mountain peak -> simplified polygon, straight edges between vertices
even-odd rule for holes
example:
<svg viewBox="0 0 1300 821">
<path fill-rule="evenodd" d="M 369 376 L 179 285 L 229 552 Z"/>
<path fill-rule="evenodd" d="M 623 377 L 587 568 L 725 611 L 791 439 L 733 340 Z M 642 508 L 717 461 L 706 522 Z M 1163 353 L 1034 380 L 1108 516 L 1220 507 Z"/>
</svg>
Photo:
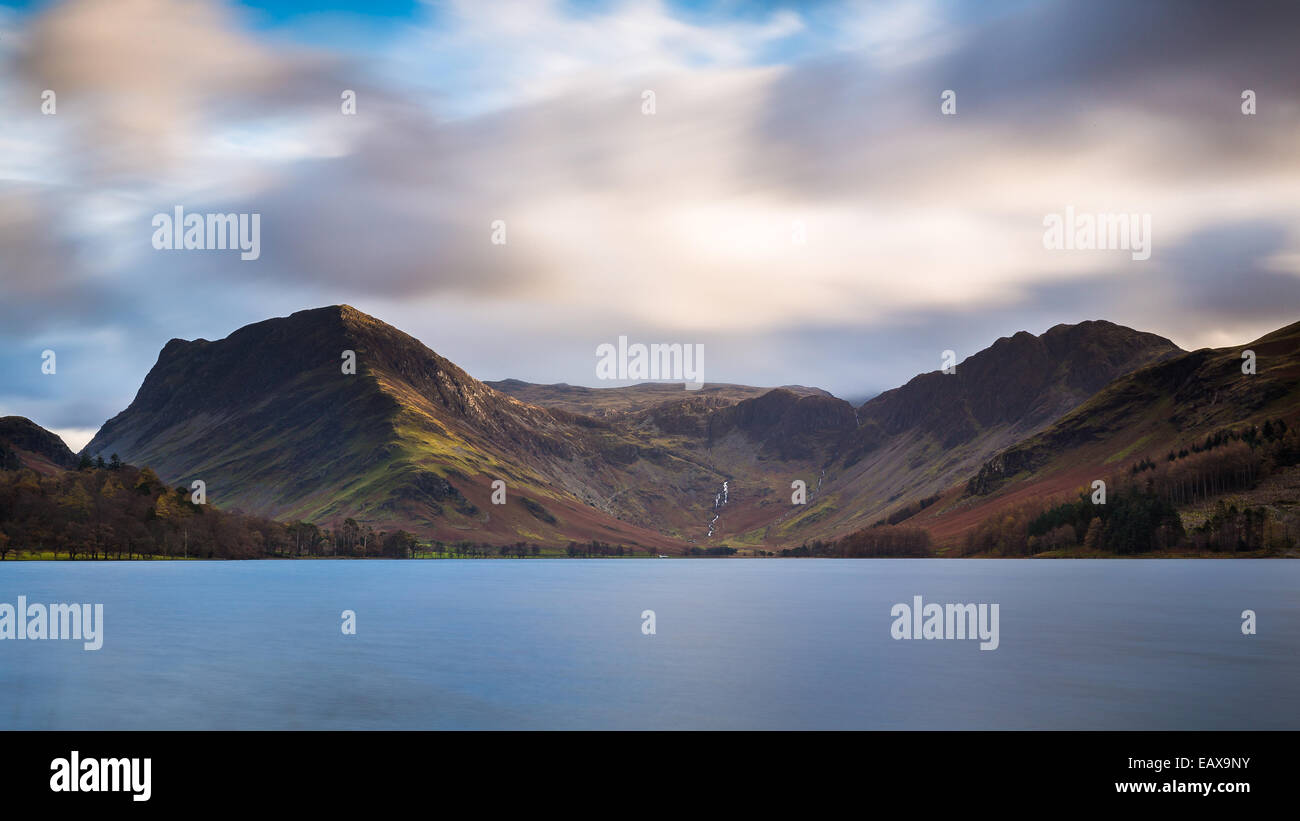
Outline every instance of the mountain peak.
<svg viewBox="0 0 1300 821">
<path fill-rule="evenodd" d="M 289 318 L 297 317 L 304 320 L 314 319 L 325 320 L 335 320 L 345 324 L 360 325 L 387 324 L 347 304 L 341 303 L 310 309 L 306 309 L 292 313 Z"/>
<path fill-rule="evenodd" d="M 1076 406 L 1112 380 L 1153 362 L 1180 354 L 1181 350 L 1168 339 L 1105 321 L 1091 320 L 1073 324 L 1059 324 L 1038 336 L 1023 330 L 997 341 L 959 363 L 953 375 L 935 371 L 919 375 L 903 386 L 881 394 L 859 408 L 859 419 L 875 422 L 887 434 L 918 427 L 940 435 L 949 447 L 993 426 L 1011 425 L 1023 430 L 1036 429 Z"/>
</svg>

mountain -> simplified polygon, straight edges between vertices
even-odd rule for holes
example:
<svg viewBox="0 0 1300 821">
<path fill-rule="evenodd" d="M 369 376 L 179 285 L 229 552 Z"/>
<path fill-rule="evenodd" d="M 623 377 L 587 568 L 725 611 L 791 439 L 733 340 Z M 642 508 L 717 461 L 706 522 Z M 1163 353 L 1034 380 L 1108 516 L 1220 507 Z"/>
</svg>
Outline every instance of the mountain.
<svg viewBox="0 0 1300 821">
<path fill-rule="evenodd" d="M 960 445 L 991 429 L 1006 429 L 1011 436 L 1018 436 L 1038 429 L 1084 402 L 1115 378 L 1182 353 L 1170 340 L 1103 321 L 1088 321 L 1073 325 L 1056 325 L 1039 337 L 1022 331 L 1009 338 L 1004 337 L 960 363 L 950 375 L 938 371 L 919 375 L 902 387 L 883 393 L 862 406 L 857 416 L 865 430 L 861 441 L 870 442 L 878 436 L 921 431 L 936 437 L 945 448 Z"/>
<path fill-rule="evenodd" d="M 997 341 L 959 363 L 952 374 L 935 371 L 917 376 L 901 387 L 881 393 L 856 410 L 856 425 L 838 442 L 834 456 L 823 465 L 819 497 L 763 535 L 768 539 L 779 532 L 785 540 L 831 536 L 865 527 L 940 494 L 967 478 L 995 453 L 1039 431 L 1076 408 L 1109 382 L 1153 363 L 1179 356 L 1183 352 L 1168 339 L 1103 321 L 1088 321 L 1073 325 L 1056 325 L 1038 337 L 1023 331 Z"/>
<path fill-rule="evenodd" d="M 672 539 L 619 518 L 615 507 L 601 504 L 624 460 L 638 453 L 638 445 L 605 430 L 599 421 L 523 403 L 483 384 L 408 335 L 348 306 L 331 306 L 249 325 L 218 341 L 168 341 L 130 406 L 105 424 L 83 451 L 88 454 L 116 452 L 133 464 L 149 465 L 169 482 L 204 481 L 211 502 L 261 515 L 331 523 L 346 518 L 405 527 L 437 538 L 487 541 L 596 539 L 657 547 L 676 545 Z M 493 480 L 506 481 L 507 505 L 491 504 Z M 347 352 L 355 353 L 355 374 L 343 373 Z"/>
<path fill-rule="evenodd" d="M 26 467 L 47 474 L 75 467 L 78 461 L 76 456 L 67 446 L 59 436 L 43 428 L 26 418 L 17 416 L 0 417 L 0 470 Z"/>
<path fill-rule="evenodd" d="M 1102 321 L 1056 326 L 1039 336 L 1020 331 L 961 361 L 954 374 L 926 373 L 857 407 L 818 389 L 795 386 L 771 389 L 721 384 L 694 391 L 659 383 L 600 389 L 517 381 L 480 382 L 409 335 L 348 306 L 330 306 L 248 325 L 217 341 L 169 341 L 129 407 L 102 427 L 83 454 L 119 454 L 128 463 L 151 466 L 165 481 L 185 486 L 201 478 L 213 504 L 286 520 L 302 519 L 332 528 L 349 517 L 384 529 L 405 528 L 426 538 L 498 544 L 603 541 L 663 552 L 717 544 L 761 550 L 842 536 L 882 520 L 902 520 L 925 508 L 925 519 L 971 502 L 960 494 L 991 458 L 1052 428 L 1135 373 L 1158 372 L 1190 357 L 1166 339 Z M 791 504 L 794 482 L 803 481 L 808 504 Z M 506 504 L 493 504 L 493 482 L 505 481 Z M 355 373 L 343 372 L 348 352 L 355 354 Z"/>
<path fill-rule="evenodd" d="M 1129 473 L 1163 481 L 1169 473 L 1185 470 L 1189 464 L 1208 461 L 1224 445 L 1248 437 L 1252 452 L 1260 450 L 1255 433 L 1280 422 L 1279 431 L 1300 427 L 1300 323 L 1295 323 L 1238 347 L 1198 350 L 1164 358 L 1111 382 L 1086 401 L 1051 424 L 990 456 L 968 480 L 954 490 L 948 503 L 935 505 L 913 522 L 931 529 L 938 540 L 952 542 L 975 524 L 1023 501 L 1065 497 L 1099 479 L 1112 481 Z M 1243 373 L 1245 351 L 1255 354 L 1255 373 Z M 1264 466 L 1289 473 L 1289 464 Z"/>
</svg>

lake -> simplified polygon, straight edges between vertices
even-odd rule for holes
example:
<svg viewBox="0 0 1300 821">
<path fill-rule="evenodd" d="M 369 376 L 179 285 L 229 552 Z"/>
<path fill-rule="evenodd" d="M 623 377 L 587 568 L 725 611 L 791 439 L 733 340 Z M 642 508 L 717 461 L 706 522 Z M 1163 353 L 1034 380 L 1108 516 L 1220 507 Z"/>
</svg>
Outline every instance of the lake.
<svg viewBox="0 0 1300 821">
<path fill-rule="evenodd" d="M 80 641 L 0 641 L 0 729 L 1300 729 L 1300 562 L 1281 560 L 523 560 L 0 563 L 0 601 L 103 603 L 103 647 L 87 652 Z M 894 640 L 891 608 L 918 595 L 927 603 L 997 603 L 998 648 L 982 651 L 978 640 Z M 1241 612 L 1257 613 L 1257 635 L 1243 635 Z M 343 610 L 355 611 L 356 635 L 342 634 Z M 643 633 L 645 610 L 654 610 L 654 635 Z"/>
</svg>

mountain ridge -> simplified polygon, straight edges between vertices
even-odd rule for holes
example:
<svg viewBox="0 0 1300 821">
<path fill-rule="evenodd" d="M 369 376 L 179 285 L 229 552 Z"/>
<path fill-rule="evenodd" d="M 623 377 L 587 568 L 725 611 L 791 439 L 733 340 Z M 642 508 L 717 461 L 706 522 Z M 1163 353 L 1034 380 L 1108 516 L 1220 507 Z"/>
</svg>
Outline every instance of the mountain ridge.
<svg viewBox="0 0 1300 821">
<path fill-rule="evenodd" d="M 718 383 L 695 392 L 661 382 L 601 389 L 506 380 L 481 382 L 415 338 L 346 304 L 306 310 L 244 326 L 221 340 L 169 340 L 129 407 L 106 423 L 82 453 L 118 452 L 131 463 L 148 464 L 170 482 L 204 478 L 215 501 L 253 514 L 330 523 L 346 517 L 400 527 L 437 539 L 480 538 L 488 542 L 600 540 L 680 552 L 694 545 L 731 545 L 754 549 L 843 536 L 965 485 L 992 458 L 1066 418 L 1118 379 L 1189 356 L 1166 338 L 1100 320 L 1056 325 L 1037 336 L 1021 330 L 960 361 L 955 374 L 925 373 L 856 407 L 824 391 L 797 385 L 768 389 Z M 807 505 L 790 505 L 792 481 L 800 478 L 809 490 Z M 341 373 L 346 350 L 356 356 L 356 374 Z M 496 481 L 505 481 L 507 504 L 493 504 Z"/>
</svg>

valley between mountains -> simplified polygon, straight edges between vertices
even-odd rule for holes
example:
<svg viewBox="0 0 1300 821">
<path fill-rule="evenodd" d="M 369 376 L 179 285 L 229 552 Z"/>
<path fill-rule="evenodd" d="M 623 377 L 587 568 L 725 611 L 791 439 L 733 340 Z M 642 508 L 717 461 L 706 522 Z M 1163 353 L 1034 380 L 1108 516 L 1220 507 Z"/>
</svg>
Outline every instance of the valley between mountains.
<svg viewBox="0 0 1300 821">
<path fill-rule="evenodd" d="M 103 425 L 78 459 L 55 436 L 16 416 L 0 423 L 0 531 L 30 545 L 35 525 L 17 514 L 19 474 L 28 474 L 25 493 L 56 492 L 77 473 L 86 493 L 102 492 L 94 459 L 116 457 L 134 472 L 147 466 L 161 485 L 185 488 L 200 479 L 214 511 L 339 533 L 341 528 L 413 534 L 411 545 L 535 545 L 550 551 L 573 543 L 617 545 L 633 554 L 846 555 L 1102 555 L 1155 552 L 1290 555 L 1300 534 L 1294 505 L 1300 496 L 1300 322 L 1234 348 L 1183 351 L 1167 339 L 1100 320 L 1057 326 L 1040 335 L 1018 332 L 959 362 L 955 373 L 927 372 L 856 407 L 815 387 L 708 384 L 698 392 L 664 382 L 614 388 L 479 381 L 418 340 L 375 318 L 341 304 L 241 327 L 222 340 L 168 341 L 129 407 Z M 1081 507 L 1097 479 L 1107 482 L 1107 506 Z M 796 479 L 807 486 L 804 504 L 791 503 Z M 345 351 L 355 352 L 355 374 L 339 367 Z M 505 482 L 505 504 L 494 504 L 494 481 Z M 1254 373 L 1243 372 L 1243 351 L 1253 352 Z"/>
</svg>

